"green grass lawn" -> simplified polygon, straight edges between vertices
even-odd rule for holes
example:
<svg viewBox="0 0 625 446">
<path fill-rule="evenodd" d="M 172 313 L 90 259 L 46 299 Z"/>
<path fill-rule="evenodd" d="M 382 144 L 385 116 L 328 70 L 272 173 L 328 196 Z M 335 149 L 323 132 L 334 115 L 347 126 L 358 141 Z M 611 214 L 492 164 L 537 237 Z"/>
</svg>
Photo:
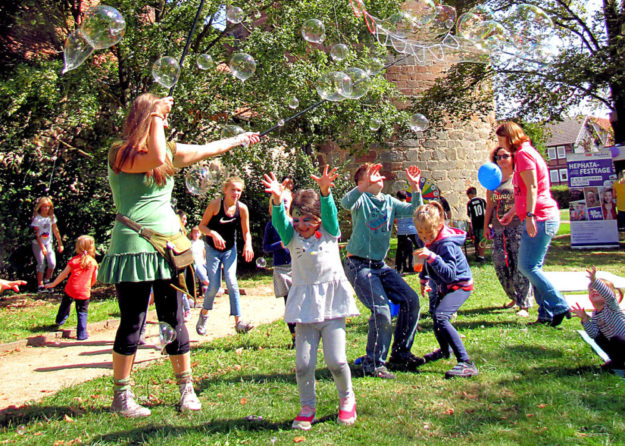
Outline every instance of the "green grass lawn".
<svg viewBox="0 0 625 446">
<path fill-rule="evenodd" d="M 97 379 L 68 389 L 4 417 L 0 431 L 0 444 L 80 444 L 255 445 L 292 444 L 299 437 L 305 437 L 305 445 L 358 444 L 379 445 L 434 444 L 474 445 L 485 444 L 625 444 L 625 380 L 600 371 L 601 361 L 575 332 L 581 327 L 577 318 L 564 322 L 562 329 L 527 326 L 528 321 L 501 307 L 507 300 L 489 263 L 472 267 L 477 290 L 462 308 L 454 324 L 463 336 L 468 351 L 481 373 L 471 380 L 444 380 L 444 374 L 456 361 L 444 360 L 423 366 L 420 373 L 398 373 L 395 382 L 354 376 L 353 383 L 358 403 L 358 422 L 348 429 L 336 423 L 338 396 L 320 350 L 317 375 L 317 415 L 321 421 L 308 432 L 292 431 L 289 424 L 300 408 L 294 374 L 295 351 L 289 349 L 290 339 L 286 326 L 279 322 L 259 327 L 246 335 L 238 335 L 205 344 L 192 352 L 196 390 L 204 406 L 201 412 L 181 416 L 174 410 L 179 395 L 166 360 L 133 374 L 137 398 L 153 410 L 149 419 L 126 420 L 108 412 L 112 393 L 111 378 Z M 582 270 L 590 265 L 622 275 L 623 251 L 570 251 L 567 236 L 554 240 L 545 268 L 551 270 Z M 350 362 L 364 353 L 368 313 L 361 305 L 362 315 L 349 321 L 347 333 L 347 354 Z M 421 355 L 437 348 L 426 303 L 422 298 L 422 332 L 416 334 L 413 353 Z M 415 275 L 406 278 L 416 288 Z M 530 320 L 537 316 L 533 307 Z M 268 281 L 266 273 L 260 280 Z"/>
</svg>

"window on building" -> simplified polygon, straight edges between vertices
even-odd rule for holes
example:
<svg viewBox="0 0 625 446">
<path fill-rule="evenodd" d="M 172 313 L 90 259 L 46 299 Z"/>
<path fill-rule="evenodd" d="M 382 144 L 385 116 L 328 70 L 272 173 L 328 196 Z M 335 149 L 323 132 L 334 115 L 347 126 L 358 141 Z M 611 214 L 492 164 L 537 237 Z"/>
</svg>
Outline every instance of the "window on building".
<svg viewBox="0 0 625 446">
<path fill-rule="evenodd" d="M 568 174 L 567 169 L 560 169 L 559 172 L 560 182 L 567 182 L 568 180 Z"/>
<path fill-rule="evenodd" d="M 549 160 L 556 160 L 556 151 L 555 147 L 550 147 L 548 148 L 547 149 L 547 153 Z"/>
<path fill-rule="evenodd" d="M 558 170 L 554 170 L 556 169 L 550 171 L 550 180 L 552 184 L 559 183 L 559 175 Z"/>
<path fill-rule="evenodd" d="M 558 159 L 565 159 L 566 157 L 566 146 L 557 146 L 557 155 Z"/>
</svg>

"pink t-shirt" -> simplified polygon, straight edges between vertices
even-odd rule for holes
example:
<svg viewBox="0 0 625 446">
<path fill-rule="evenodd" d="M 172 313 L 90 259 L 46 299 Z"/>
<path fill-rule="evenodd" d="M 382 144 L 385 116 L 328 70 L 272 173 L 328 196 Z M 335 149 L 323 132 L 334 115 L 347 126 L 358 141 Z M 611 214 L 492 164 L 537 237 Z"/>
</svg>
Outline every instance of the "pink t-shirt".
<svg viewBox="0 0 625 446">
<path fill-rule="evenodd" d="M 533 170 L 536 172 L 537 185 L 537 195 L 534 213 L 537 221 L 542 221 L 559 218 L 559 209 L 556 201 L 552 198 L 550 190 L 550 182 L 548 169 L 544 160 L 541 156 L 532 146 L 529 142 L 524 142 L 517 151 L 514 158 L 514 170 L 513 181 L 515 200 L 515 210 L 516 214 L 522 221 L 526 218 L 527 208 L 527 188 L 520 175 L 522 171 Z"/>
</svg>

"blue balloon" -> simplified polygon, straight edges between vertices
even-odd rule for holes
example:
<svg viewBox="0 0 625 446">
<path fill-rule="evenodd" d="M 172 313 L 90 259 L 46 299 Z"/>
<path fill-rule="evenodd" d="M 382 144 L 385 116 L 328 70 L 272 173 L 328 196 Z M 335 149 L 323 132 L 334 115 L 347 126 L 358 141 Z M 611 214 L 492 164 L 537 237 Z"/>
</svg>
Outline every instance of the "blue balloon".
<svg viewBox="0 0 625 446">
<path fill-rule="evenodd" d="M 620 150 L 619 145 L 615 145 L 617 146 L 613 146 L 609 147 L 610 152 L 612 157 L 614 158 L 618 156 L 620 154 Z"/>
<path fill-rule="evenodd" d="M 478 179 L 481 185 L 487 189 L 491 191 L 497 189 L 501 183 L 502 178 L 502 174 L 501 170 L 497 164 L 490 162 L 492 163 L 486 163 L 481 166 L 478 171 Z"/>
</svg>

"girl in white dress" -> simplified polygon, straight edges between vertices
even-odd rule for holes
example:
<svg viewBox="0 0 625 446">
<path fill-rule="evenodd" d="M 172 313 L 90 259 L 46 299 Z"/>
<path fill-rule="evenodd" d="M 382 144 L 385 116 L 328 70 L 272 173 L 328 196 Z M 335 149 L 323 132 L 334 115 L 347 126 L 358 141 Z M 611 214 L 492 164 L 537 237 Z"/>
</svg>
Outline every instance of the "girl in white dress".
<svg viewBox="0 0 625 446">
<path fill-rule="evenodd" d="M 289 323 L 296 323 L 296 378 L 302 408 L 292 424 L 293 429 L 309 430 L 315 419 L 316 396 L 315 389 L 315 372 L 319 340 L 323 339 L 324 356 L 328 367 L 333 376 L 339 395 L 339 422 L 345 425 L 352 425 L 356 419 L 356 404 L 351 382 L 351 375 L 345 352 L 345 318 L 359 314 L 353 298 L 353 291 L 344 273 L 339 253 L 338 242 L 340 235 L 336 208 L 330 189 L 338 175 L 335 170 L 325 166 L 323 176 L 310 176 L 319 186 L 322 198 L 312 189 L 301 190 L 295 193 L 291 207 L 292 223 L 287 217 L 281 198 L 281 187 L 274 174 L 265 174 L 263 183 L 266 192 L 271 193 L 273 205 L 272 223 L 291 254 L 292 264 L 292 285 L 288 296 L 284 320 Z"/>
</svg>

